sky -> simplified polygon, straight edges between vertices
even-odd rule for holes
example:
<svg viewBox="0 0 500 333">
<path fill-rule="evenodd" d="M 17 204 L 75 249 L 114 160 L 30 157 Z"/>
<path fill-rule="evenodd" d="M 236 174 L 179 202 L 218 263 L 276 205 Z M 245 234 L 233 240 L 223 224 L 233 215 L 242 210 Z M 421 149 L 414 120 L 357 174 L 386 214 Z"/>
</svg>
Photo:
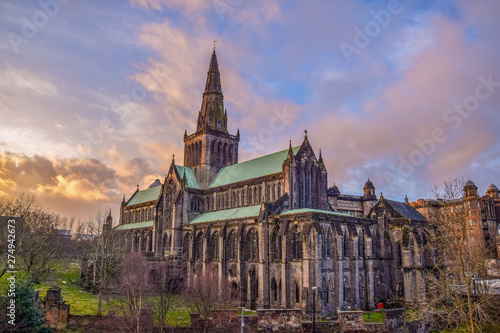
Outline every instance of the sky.
<svg viewBox="0 0 500 333">
<path fill-rule="evenodd" d="M 302 143 L 305 129 L 317 157 L 321 149 L 328 173 L 328 186 L 337 185 L 343 193 L 360 194 L 368 177 L 374 184 L 378 195 L 401 200 L 407 195 L 410 200 L 433 197 L 432 188 L 449 179 L 472 179 L 483 196 L 491 182 L 500 186 L 500 1 L 489 0 L 385 1 L 211 0 L 112 0 L 104 1 L 50 0 L 32 1 L 0 1 L 0 195 L 13 196 L 23 193 L 36 195 L 43 204 L 61 215 L 84 220 L 109 207 L 117 219 L 121 200 L 132 196 L 137 186 L 144 190 L 157 178 L 164 179 L 175 153 L 175 163 L 183 165 L 183 134 L 194 130 L 215 39 L 230 134 L 241 130 L 240 161 L 264 155 Z"/>
</svg>

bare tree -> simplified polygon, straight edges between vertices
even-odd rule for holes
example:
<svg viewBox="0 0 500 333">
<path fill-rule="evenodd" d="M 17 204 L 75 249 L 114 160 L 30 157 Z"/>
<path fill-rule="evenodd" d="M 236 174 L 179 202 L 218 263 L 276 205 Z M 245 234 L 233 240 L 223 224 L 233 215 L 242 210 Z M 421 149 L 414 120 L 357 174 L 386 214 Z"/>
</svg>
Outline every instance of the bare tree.
<svg viewBox="0 0 500 333">
<path fill-rule="evenodd" d="M 125 298 L 121 300 L 121 305 L 126 321 L 127 327 L 129 331 L 139 333 L 147 331 L 151 329 L 146 321 L 140 319 L 146 307 L 146 301 L 145 296 L 151 289 L 148 283 L 149 269 L 144 257 L 139 253 L 133 252 L 128 255 L 126 260 L 122 264 L 119 275 L 120 285 L 120 289 Z"/>
<path fill-rule="evenodd" d="M 230 294 L 231 289 L 227 278 L 223 277 L 219 280 L 217 270 L 213 270 L 206 266 L 206 269 L 196 274 L 186 287 L 184 294 L 184 299 L 192 311 L 200 314 L 200 318 L 203 326 L 203 331 L 206 332 L 210 327 L 210 322 L 213 316 L 216 311 L 229 308 L 234 302 Z"/>
<path fill-rule="evenodd" d="M 158 323 L 160 332 L 163 332 L 167 326 L 169 320 L 175 312 L 175 308 L 179 308 L 183 303 L 182 297 L 180 297 L 184 286 L 185 266 L 182 257 L 170 256 L 165 258 L 154 266 L 150 274 L 150 282 L 152 282 L 153 291 L 157 297 L 153 298 L 151 305 L 153 309 L 155 318 Z"/>
<path fill-rule="evenodd" d="M 104 298 L 109 301 L 114 279 L 119 271 L 126 251 L 124 238 L 121 233 L 110 229 L 111 225 L 107 226 L 106 232 L 104 232 L 106 223 L 111 224 L 111 212 L 107 217 L 99 210 L 95 216 L 91 218 L 77 231 L 81 234 L 88 238 L 89 247 L 87 252 L 83 254 L 82 265 L 82 283 L 87 285 L 97 291 L 98 295 L 98 315 L 102 315 L 102 302 Z"/>
<path fill-rule="evenodd" d="M 57 215 L 50 212 L 39 203 L 34 196 L 28 196 L 23 194 L 16 198 L 0 197 L 0 216 L 13 216 L 22 218 L 24 222 L 21 228 L 16 228 L 16 263 L 20 269 L 30 273 L 35 283 L 39 283 L 45 279 L 50 271 L 55 267 L 55 258 L 58 250 L 59 242 L 52 241 L 54 238 L 53 230 L 58 228 L 66 223 L 66 220 Z M 0 276 L 4 274 L 6 270 L 6 263 L 2 262 L 0 269 Z"/>
<path fill-rule="evenodd" d="M 480 235 L 483 231 L 478 199 L 471 197 L 464 201 L 464 181 L 455 180 L 446 182 L 442 192 L 436 187 L 434 191 L 437 199 L 432 207 L 428 207 L 428 218 L 431 228 L 431 235 L 426 246 L 427 260 L 434 260 L 433 270 L 426 275 L 427 292 L 427 303 L 422 306 L 427 310 L 431 310 L 433 316 L 449 328 L 458 328 L 465 325 L 468 332 L 476 332 L 480 330 L 480 325 L 484 323 L 490 323 L 495 321 L 494 314 L 491 310 L 495 300 L 487 285 L 476 283 L 485 273 L 485 260 L 489 257 L 491 250 Z"/>
</svg>

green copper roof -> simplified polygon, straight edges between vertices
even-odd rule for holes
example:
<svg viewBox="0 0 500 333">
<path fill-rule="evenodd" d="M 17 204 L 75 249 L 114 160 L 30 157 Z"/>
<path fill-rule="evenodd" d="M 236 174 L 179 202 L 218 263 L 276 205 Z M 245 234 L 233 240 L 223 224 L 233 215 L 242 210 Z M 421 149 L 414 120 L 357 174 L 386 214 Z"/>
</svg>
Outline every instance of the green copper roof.
<svg viewBox="0 0 500 333">
<path fill-rule="evenodd" d="M 127 204 L 127 206 L 131 206 L 134 205 L 151 201 L 156 201 L 158 198 L 161 192 L 162 186 L 154 186 L 156 187 L 149 188 L 145 190 L 137 191 Z"/>
<path fill-rule="evenodd" d="M 209 186 L 209 188 L 213 188 L 229 184 L 243 181 L 256 178 L 281 172 L 283 163 L 287 157 L 288 153 L 288 149 L 282 151 L 267 155 L 247 161 L 222 168 Z M 294 155 L 298 152 L 300 146 L 292 148 Z"/>
<path fill-rule="evenodd" d="M 315 213 L 319 213 L 333 215 L 349 217 L 353 217 L 351 215 L 344 213 L 329 211 L 316 209 L 306 208 L 299 208 L 301 209 L 297 209 L 285 211 L 280 214 L 276 214 L 279 215 L 297 214 L 310 212 Z"/>
<path fill-rule="evenodd" d="M 184 176 L 185 173 L 188 184 L 188 187 L 191 188 L 196 189 L 200 189 L 200 187 L 194 171 L 192 168 L 188 167 L 180 166 L 176 165 L 177 171 L 179 173 L 181 180 Z"/>
<path fill-rule="evenodd" d="M 153 225 L 153 221 L 143 221 L 145 222 L 140 222 L 125 224 L 118 225 L 118 226 L 113 229 L 115 230 L 124 230 L 137 229 L 141 228 L 152 227 Z"/>
<path fill-rule="evenodd" d="M 260 203 L 259 205 L 229 209 L 225 210 L 204 213 L 197 216 L 189 222 L 192 223 L 213 222 L 227 220 L 243 218 L 258 217 L 261 207 Z"/>
</svg>

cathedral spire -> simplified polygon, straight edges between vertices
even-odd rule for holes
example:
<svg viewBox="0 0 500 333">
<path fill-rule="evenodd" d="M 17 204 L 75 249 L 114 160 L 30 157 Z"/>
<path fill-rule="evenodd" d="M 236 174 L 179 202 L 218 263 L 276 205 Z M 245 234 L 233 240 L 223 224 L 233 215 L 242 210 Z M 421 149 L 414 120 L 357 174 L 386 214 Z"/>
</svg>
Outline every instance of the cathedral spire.
<svg viewBox="0 0 500 333">
<path fill-rule="evenodd" d="M 207 78 L 203 98 L 202 104 L 198 119 L 197 132 L 209 130 L 215 130 L 227 133 L 227 113 L 224 108 L 222 88 L 219 68 L 218 65 L 217 56 L 214 48 L 211 58 L 207 74 Z"/>
<path fill-rule="evenodd" d="M 217 58 L 216 53 L 214 48 L 209 66 L 209 68 L 207 74 L 207 79 L 204 93 L 206 93 L 210 91 L 216 91 L 222 94 L 221 84 L 220 79 L 220 75 Z"/>
</svg>

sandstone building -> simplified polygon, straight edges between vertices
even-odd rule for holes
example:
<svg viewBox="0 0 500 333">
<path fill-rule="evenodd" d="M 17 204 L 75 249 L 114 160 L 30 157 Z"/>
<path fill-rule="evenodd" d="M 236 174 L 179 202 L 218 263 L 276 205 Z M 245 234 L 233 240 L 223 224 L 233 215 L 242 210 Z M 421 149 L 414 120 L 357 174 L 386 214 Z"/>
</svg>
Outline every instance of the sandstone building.
<svg viewBox="0 0 500 333">
<path fill-rule="evenodd" d="M 468 226 L 468 234 L 465 241 L 469 244 L 472 251 L 480 247 L 484 247 L 488 250 L 490 259 L 498 259 L 498 252 L 496 248 L 496 240 L 497 230 L 500 225 L 500 203 L 499 190 L 495 185 L 491 184 L 488 188 L 486 195 L 482 196 L 478 195 L 478 190 L 473 181 L 469 180 L 464 184 L 463 193 L 463 197 L 451 200 L 435 199 L 420 199 L 410 203 L 413 207 L 429 220 L 435 219 L 444 216 L 453 223 L 460 223 L 462 219 Z"/>
<path fill-rule="evenodd" d="M 228 131 L 229 113 L 224 107 L 221 78 L 215 49 L 210 61 L 201 107 L 196 122 L 196 132 L 184 135 L 185 148 L 183 165 L 177 165 L 173 158 L 164 182 L 157 180 L 146 189 L 136 190 L 129 199 L 122 201 L 119 226 L 114 229 L 127 234 L 128 247 L 133 251 L 141 251 L 146 257 L 159 258 L 169 255 L 181 255 L 187 266 L 186 278 L 188 283 L 198 274 L 209 269 L 221 278 L 228 278 L 234 295 L 243 306 L 254 308 L 288 308 L 311 309 L 313 293 L 316 293 L 317 309 L 326 315 L 333 314 L 340 308 L 373 308 L 378 301 L 425 301 L 424 273 L 429 263 L 422 248 L 427 234 L 425 219 L 407 203 L 388 200 L 383 197 L 377 200 L 372 182 L 367 181 L 363 196 L 342 196 L 337 189 L 327 187 L 327 170 L 321 155 L 317 156 L 306 135 L 300 145 L 285 147 L 280 151 L 244 162 L 238 160 L 239 131 L 234 135 Z"/>
</svg>

